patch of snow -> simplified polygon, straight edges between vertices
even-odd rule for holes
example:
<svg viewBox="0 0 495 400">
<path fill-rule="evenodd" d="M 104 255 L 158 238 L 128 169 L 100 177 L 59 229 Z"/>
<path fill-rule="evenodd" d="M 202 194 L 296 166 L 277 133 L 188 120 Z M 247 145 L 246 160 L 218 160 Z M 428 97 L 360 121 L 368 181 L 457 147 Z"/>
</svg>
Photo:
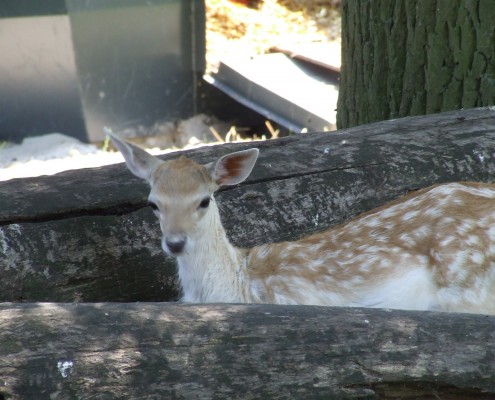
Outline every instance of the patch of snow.
<svg viewBox="0 0 495 400">
<path fill-rule="evenodd" d="M 84 143 L 76 139 L 60 133 L 51 133 L 43 135 L 24 139 L 21 144 L 6 144 L 0 148 L 0 182 L 16 178 L 35 177 L 45 175 L 51 175 L 68 170 L 99 167 L 124 162 L 122 155 L 116 151 L 106 151 L 96 145 Z M 161 125 L 152 132 L 152 136 L 145 136 L 146 130 L 139 132 L 132 130 L 117 133 L 124 138 L 134 138 L 130 140 L 154 155 L 162 154 L 185 148 L 191 148 L 219 143 L 219 136 L 224 137 L 228 136 L 230 125 L 215 118 L 202 114 L 198 114 L 186 120 L 180 121 L 177 126 L 171 123 Z M 251 140 L 235 136 L 235 141 Z M 217 137 L 211 134 L 211 130 L 218 132 Z"/>
<path fill-rule="evenodd" d="M 66 170 L 73 169 L 95 167 L 116 163 L 123 162 L 123 157 L 118 153 L 112 153 L 98 149 L 96 145 L 83 143 L 78 140 L 59 133 L 53 133 L 40 136 L 27 138 L 19 145 L 9 144 L 0 149 L 0 182 L 14 178 L 31 177 L 55 174 Z"/>
<path fill-rule="evenodd" d="M 51 175 L 68 170 L 97 167 L 124 162 L 121 152 L 112 152 L 103 150 L 92 144 L 84 143 L 74 138 L 58 133 L 53 133 L 24 139 L 21 144 L 8 144 L 0 149 L 0 182 L 16 178 L 35 177 L 45 175 Z M 157 147 L 146 150 L 155 155 L 161 154 L 174 150 L 162 150 Z"/>
</svg>

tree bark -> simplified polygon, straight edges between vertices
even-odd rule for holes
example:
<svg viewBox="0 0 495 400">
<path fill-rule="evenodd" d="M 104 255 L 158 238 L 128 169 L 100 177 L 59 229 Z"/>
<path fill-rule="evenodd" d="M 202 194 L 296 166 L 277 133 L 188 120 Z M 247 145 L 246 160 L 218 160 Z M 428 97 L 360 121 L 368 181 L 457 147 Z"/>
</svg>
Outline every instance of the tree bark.
<svg viewBox="0 0 495 400">
<path fill-rule="evenodd" d="M 57 400 L 74 399 L 321 399 L 336 398 L 369 399 L 495 399 L 495 317 L 478 315 L 302 306 L 242 305 L 104 304 L 0 304 L 0 400 L 47 399 Z"/>
<path fill-rule="evenodd" d="M 342 64 L 337 119 L 337 125 L 339 129 L 377 121 L 401 117 L 434 113 L 463 108 L 495 105 L 495 24 L 495 6 L 491 0 L 476 0 L 472 1 L 388 0 L 376 2 L 343 0 L 342 5 Z"/>
<path fill-rule="evenodd" d="M 495 173 L 495 110 L 487 108 L 381 122 L 334 133 L 300 135 L 256 144 L 261 150 L 260 158 L 248 180 L 239 186 L 222 189 L 216 196 L 220 204 L 222 219 L 231 240 L 239 246 L 248 247 L 263 243 L 294 239 L 335 225 L 411 191 L 440 182 L 467 180 L 493 182 Z M 175 279 L 175 261 L 167 257 L 160 248 L 161 235 L 156 217 L 146 205 L 149 188 L 121 164 L 103 168 L 65 172 L 56 176 L 8 181 L 0 185 L 0 301 L 171 301 L 177 294 Z M 228 152 L 245 148 L 254 144 L 235 144 L 191 150 L 183 153 L 202 163 L 210 162 Z"/>
</svg>

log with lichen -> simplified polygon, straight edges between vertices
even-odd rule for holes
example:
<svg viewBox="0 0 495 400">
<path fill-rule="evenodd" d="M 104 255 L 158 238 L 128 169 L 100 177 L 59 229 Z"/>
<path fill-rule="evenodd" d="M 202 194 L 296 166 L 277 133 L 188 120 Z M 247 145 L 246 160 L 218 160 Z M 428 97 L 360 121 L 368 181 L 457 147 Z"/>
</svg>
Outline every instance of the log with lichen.
<svg viewBox="0 0 495 400">
<path fill-rule="evenodd" d="M 222 220 L 230 238 L 237 245 L 245 247 L 268 242 L 294 239 L 335 225 L 408 192 L 440 182 L 465 180 L 495 182 L 495 113 L 493 109 L 484 108 L 386 121 L 335 132 L 298 135 L 259 143 L 228 144 L 180 152 L 202 163 L 209 162 L 228 152 L 252 146 L 260 147 L 260 157 L 250 177 L 239 186 L 221 189 L 217 194 Z M 164 254 L 160 246 L 160 232 L 157 220 L 147 205 L 148 186 L 130 174 L 124 164 L 99 168 L 70 171 L 53 176 L 12 180 L 0 184 L 0 301 L 167 301 L 176 298 L 175 261 Z M 173 154 L 163 158 L 177 157 Z"/>
</svg>

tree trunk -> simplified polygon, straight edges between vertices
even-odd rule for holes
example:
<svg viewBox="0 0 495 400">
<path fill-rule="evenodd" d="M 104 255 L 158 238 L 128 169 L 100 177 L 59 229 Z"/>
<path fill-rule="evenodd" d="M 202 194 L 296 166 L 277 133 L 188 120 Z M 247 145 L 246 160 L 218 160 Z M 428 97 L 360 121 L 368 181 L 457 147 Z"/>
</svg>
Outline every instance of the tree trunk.
<svg viewBox="0 0 495 400">
<path fill-rule="evenodd" d="M 337 118 L 338 129 L 384 120 L 413 115 L 421 115 L 456 109 L 495 105 L 495 18 L 495 5 L 492 0 L 455 1 L 407 0 L 357 1 L 342 0 L 342 66 Z"/>
<path fill-rule="evenodd" d="M 490 109 L 475 109 L 371 124 L 336 133 L 300 135 L 256 144 L 261 150 L 259 159 L 250 177 L 241 185 L 220 190 L 217 195 L 224 225 L 232 242 L 243 247 L 284 240 L 291 240 L 333 226 L 413 190 L 440 182 L 465 180 L 493 182 L 495 178 L 495 111 Z M 160 230 L 156 218 L 147 205 L 148 186 L 130 174 L 124 164 L 94 169 L 71 171 L 54 176 L 6 181 L 0 185 L 0 301 L 171 301 L 177 294 L 175 282 L 175 261 L 165 255 L 160 246 Z M 245 148 L 254 144 L 237 144 L 203 148 L 185 153 L 201 163 L 209 162 L 230 151 Z"/>
<path fill-rule="evenodd" d="M 495 399 L 495 316 L 305 306 L 239 305 L 105 304 L 44 304 L 0 305 L 0 400 L 47 399 L 55 400 L 78 399 L 342 399 Z"/>
</svg>

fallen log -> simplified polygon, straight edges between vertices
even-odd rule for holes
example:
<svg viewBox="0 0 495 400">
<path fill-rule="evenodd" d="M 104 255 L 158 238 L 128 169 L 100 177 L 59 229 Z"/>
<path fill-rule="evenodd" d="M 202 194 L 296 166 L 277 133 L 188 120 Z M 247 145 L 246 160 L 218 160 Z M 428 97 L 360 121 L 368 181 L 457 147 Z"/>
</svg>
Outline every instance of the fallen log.
<svg viewBox="0 0 495 400">
<path fill-rule="evenodd" d="M 169 303 L 123 304 L 4 304 L 0 306 L 0 400 L 41 399 L 285 399 L 293 398 L 310 399 L 346 398 L 359 399 L 495 399 L 495 316 L 305 306 L 241 305 L 178 305 Z"/>
<path fill-rule="evenodd" d="M 293 239 L 336 225 L 354 216 L 413 190 L 441 182 L 467 180 L 493 182 L 495 173 L 495 109 L 482 108 L 381 122 L 336 132 L 300 135 L 255 144 L 261 151 L 258 162 L 249 179 L 237 187 L 225 188 L 218 193 L 223 222 L 232 241 L 239 246 L 251 246 L 267 242 Z M 161 301 L 174 300 L 176 292 L 174 260 L 166 257 L 160 247 L 160 231 L 155 217 L 147 205 L 148 186 L 127 172 L 124 164 L 107 167 L 66 172 L 54 176 L 8 181 L 0 184 L 0 301 Z M 209 162 L 228 152 L 249 147 L 254 144 L 228 144 L 220 146 L 203 148 L 182 153 L 200 162 Z M 162 158 L 177 157 L 175 153 Z"/>
</svg>

